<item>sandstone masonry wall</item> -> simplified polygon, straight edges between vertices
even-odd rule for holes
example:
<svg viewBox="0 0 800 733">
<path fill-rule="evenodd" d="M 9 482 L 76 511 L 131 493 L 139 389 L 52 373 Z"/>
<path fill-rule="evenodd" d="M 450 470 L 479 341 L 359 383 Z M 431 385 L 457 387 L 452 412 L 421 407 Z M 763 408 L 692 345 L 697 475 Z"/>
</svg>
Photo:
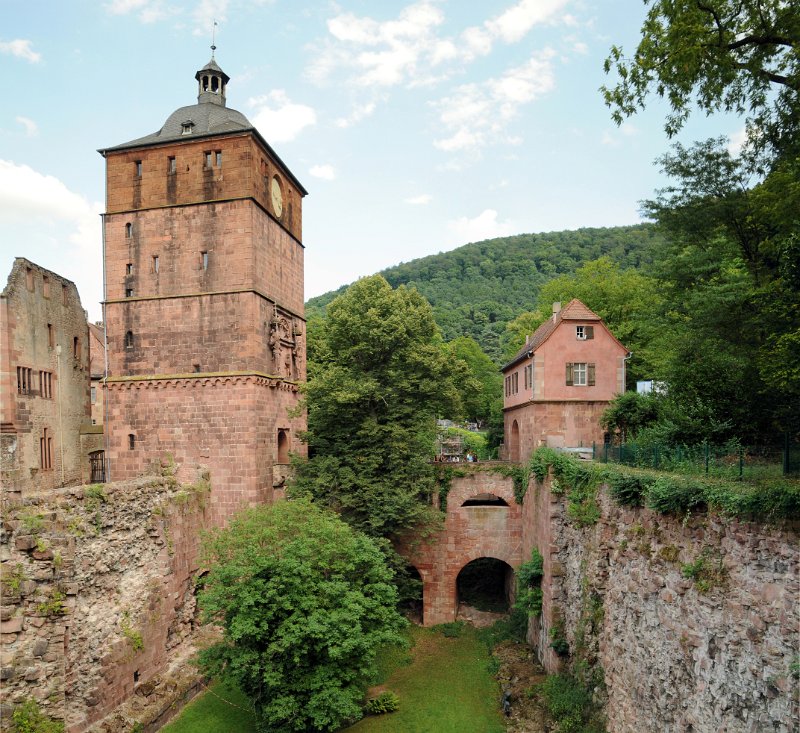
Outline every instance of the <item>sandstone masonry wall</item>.
<svg viewBox="0 0 800 733">
<path fill-rule="evenodd" d="M 797 681 L 791 678 L 790 667 L 800 655 L 800 566 L 797 527 L 778 528 L 729 520 L 707 513 L 683 519 L 661 515 L 644 508 L 627 509 L 616 506 L 602 489 L 599 496 L 602 516 L 596 525 L 578 530 L 567 520 L 563 497 L 550 495 L 549 484 L 537 486 L 533 480 L 526 499 L 527 511 L 543 515 L 527 520 L 545 560 L 543 621 L 531 623 L 530 637 L 550 672 L 560 665 L 549 646 L 549 630 L 562 619 L 571 652 L 603 666 L 607 696 L 608 729 L 617 733 L 691 733 L 795 731 L 800 715 Z M 700 583 L 683 575 L 681 567 L 702 558 L 713 573 Z"/>
<path fill-rule="evenodd" d="M 85 730 L 132 695 L 148 696 L 171 656 L 186 642 L 195 625 L 195 583 L 199 534 L 206 522 L 207 480 L 202 476 L 194 486 L 180 487 L 171 475 L 111 484 L 57 490 L 47 496 L 4 505 L 0 533 L 0 681 L 3 693 L 0 705 L 0 730 L 9 730 L 12 707 L 34 696 L 48 715 L 65 720 L 69 733 Z"/>
</svg>

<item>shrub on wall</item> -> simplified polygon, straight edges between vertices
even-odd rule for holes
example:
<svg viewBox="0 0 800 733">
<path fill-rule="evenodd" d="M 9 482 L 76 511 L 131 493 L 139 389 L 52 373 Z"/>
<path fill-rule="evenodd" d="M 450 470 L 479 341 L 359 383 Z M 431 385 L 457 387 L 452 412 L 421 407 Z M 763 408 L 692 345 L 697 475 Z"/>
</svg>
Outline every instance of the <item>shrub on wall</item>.
<svg viewBox="0 0 800 733">
<path fill-rule="evenodd" d="M 517 571 L 518 590 L 514 608 L 526 613 L 530 616 L 537 616 L 541 613 L 543 597 L 541 582 L 543 574 L 543 556 L 535 546 L 532 551 L 531 560 L 522 564 Z"/>
</svg>

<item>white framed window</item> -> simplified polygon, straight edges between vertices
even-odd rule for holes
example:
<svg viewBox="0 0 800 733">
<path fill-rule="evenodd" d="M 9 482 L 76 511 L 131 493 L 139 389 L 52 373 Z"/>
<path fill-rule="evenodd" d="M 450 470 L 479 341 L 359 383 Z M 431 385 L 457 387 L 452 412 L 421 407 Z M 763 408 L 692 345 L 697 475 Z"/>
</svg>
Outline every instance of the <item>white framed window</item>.
<svg viewBox="0 0 800 733">
<path fill-rule="evenodd" d="M 566 386 L 594 386 L 596 382 L 595 379 L 595 363 L 566 363 Z"/>
<path fill-rule="evenodd" d="M 576 336 L 577 340 L 588 340 L 593 339 L 594 326 L 578 325 L 576 328 Z"/>
<path fill-rule="evenodd" d="M 587 386 L 587 363 L 573 363 L 573 386 Z"/>
</svg>

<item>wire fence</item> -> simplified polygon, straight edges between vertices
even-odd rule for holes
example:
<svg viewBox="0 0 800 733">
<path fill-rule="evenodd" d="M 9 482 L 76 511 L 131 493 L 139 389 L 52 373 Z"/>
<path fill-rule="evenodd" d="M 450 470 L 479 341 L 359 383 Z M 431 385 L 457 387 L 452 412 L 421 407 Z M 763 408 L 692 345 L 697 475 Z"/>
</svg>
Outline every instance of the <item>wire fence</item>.
<svg viewBox="0 0 800 733">
<path fill-rule="evenodd" d="M 744 446 L 734 443 L 718 446 L 706 442 L 695 446 L 650 444 L 644 445 L 633 443 L 593 445 L 594 460 L 689 474 L 703 474 L 721 477 L 757 480 L 800 475 L 800 443 L 793 441 L 786 434 L 781 444 L 769 446 Z"/>
</svg>

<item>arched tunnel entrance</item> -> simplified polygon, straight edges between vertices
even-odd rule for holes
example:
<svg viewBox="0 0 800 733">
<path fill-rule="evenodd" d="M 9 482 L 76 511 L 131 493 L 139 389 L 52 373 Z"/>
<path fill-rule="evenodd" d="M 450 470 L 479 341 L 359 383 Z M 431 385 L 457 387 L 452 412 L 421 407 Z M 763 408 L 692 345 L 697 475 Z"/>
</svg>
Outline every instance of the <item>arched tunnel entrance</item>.
<svg viewBox="0 0 800 733">
<path fill-rule="evenodd" d="M 456 579 L 456 607 L 467 606 L 484 612 L 501 613 L 508 612 L 513 601 L 514 571 L 512 567 L 502 560 L 489 557 L 482 557 L 472 561 L 462 568 Z"/>
<path fill-rule="evenodd" d="M 400 601 L 401 608 L 408 619 L 414 623 L 422 625 L 424 621 L 423 606 L 423 581 L 420 573 L 417 568 L 412 565 L 407 565 L 404 570 L 404 574 L 398 574 L 396 579 Z"/>
</svg>

